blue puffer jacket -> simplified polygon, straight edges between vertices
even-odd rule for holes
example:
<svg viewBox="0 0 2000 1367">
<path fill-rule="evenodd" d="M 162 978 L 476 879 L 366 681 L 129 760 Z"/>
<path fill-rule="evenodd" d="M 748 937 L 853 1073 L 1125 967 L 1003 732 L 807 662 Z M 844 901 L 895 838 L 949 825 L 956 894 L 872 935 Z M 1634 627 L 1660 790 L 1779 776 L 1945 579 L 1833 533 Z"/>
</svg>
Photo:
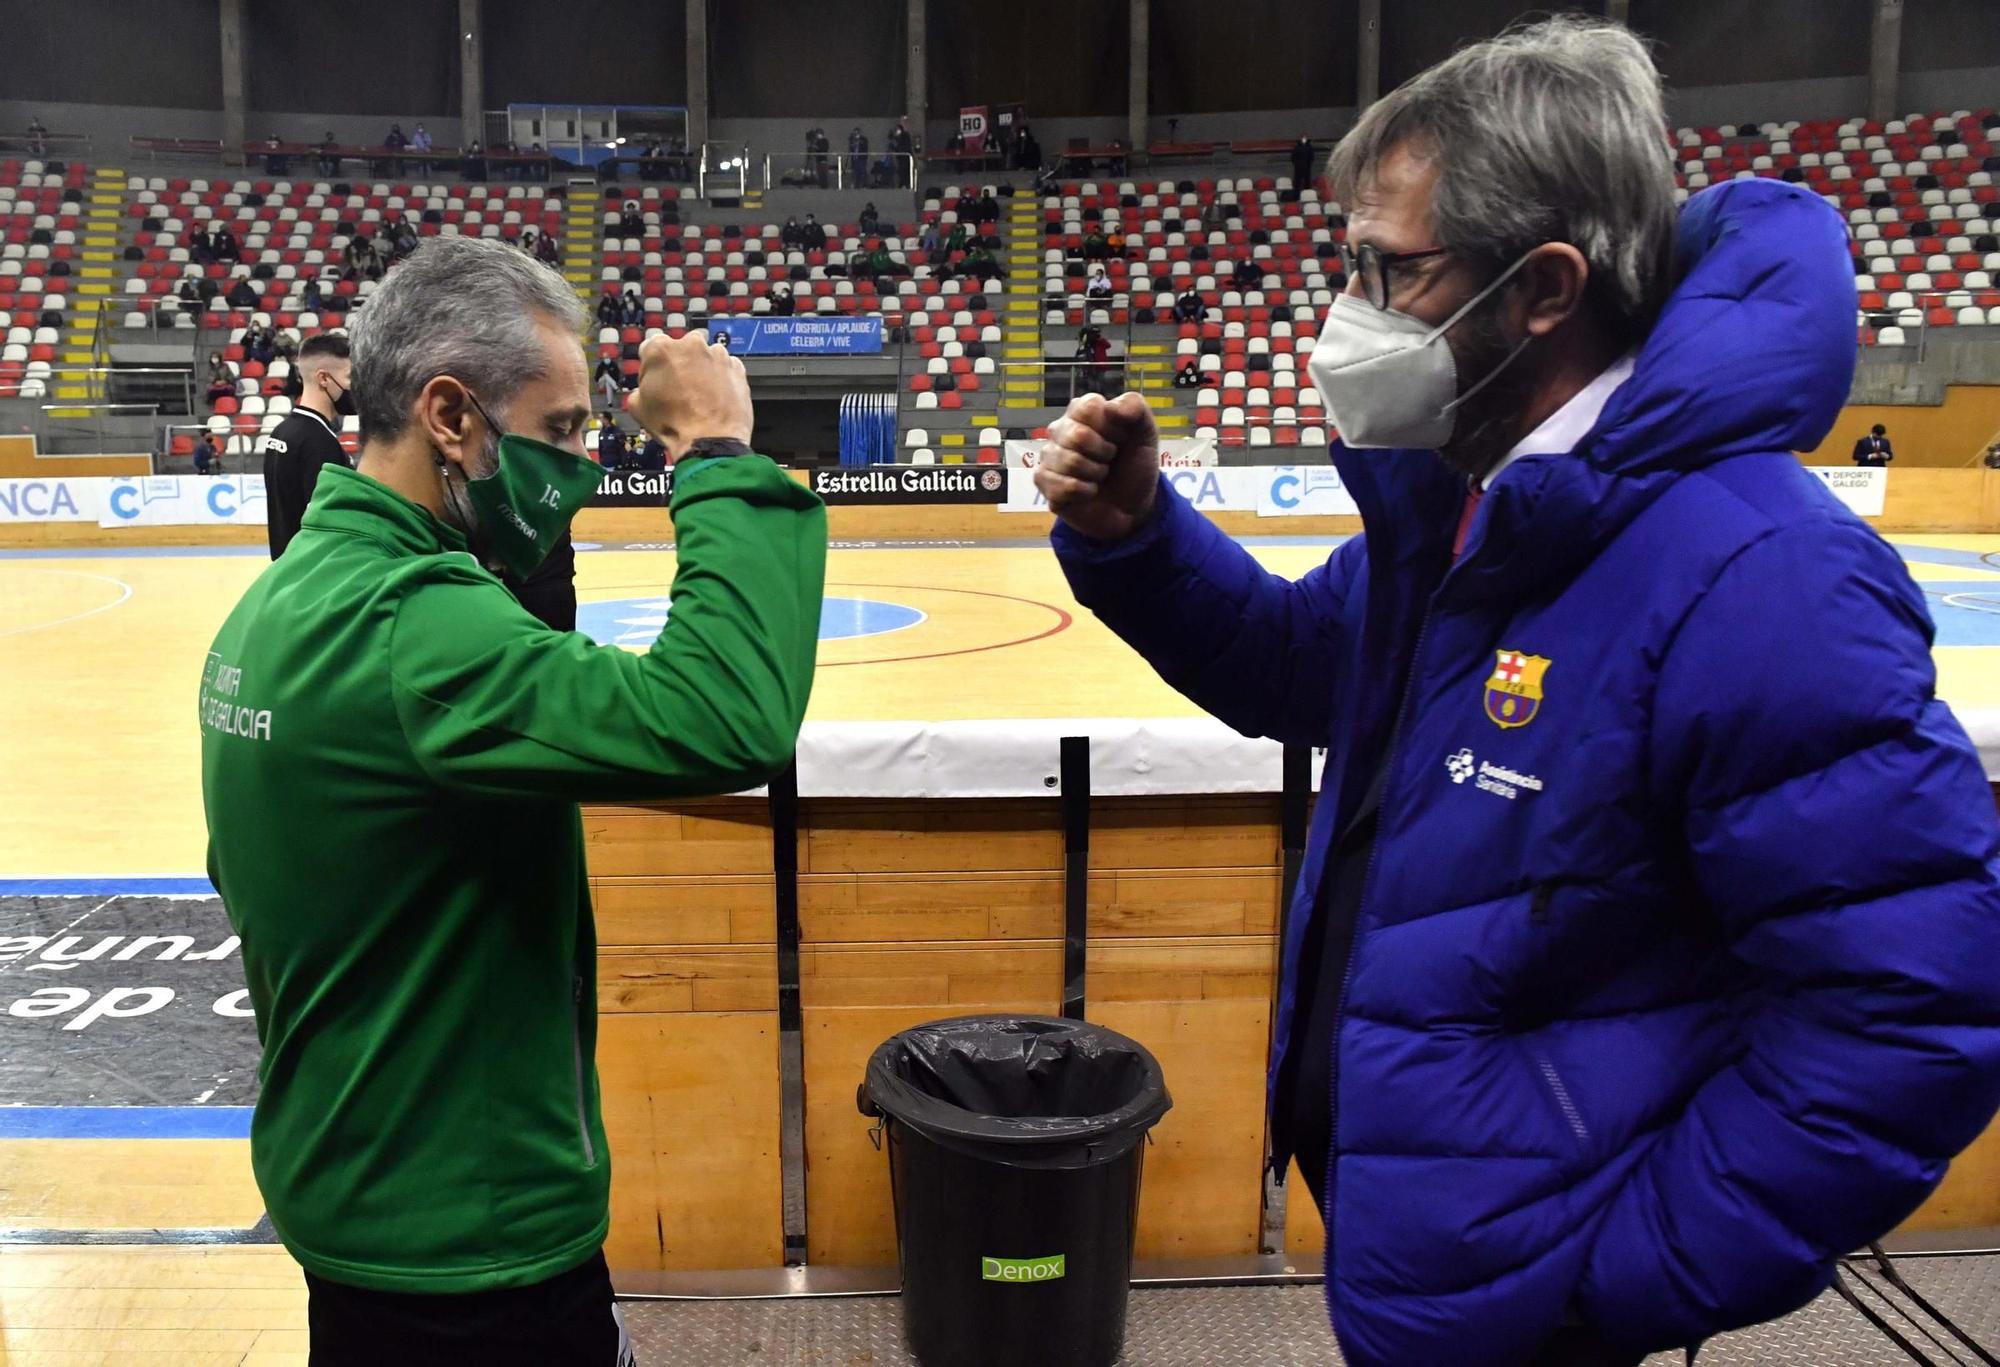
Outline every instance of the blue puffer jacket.
<svg viewBox="0 0 2000 1367">
<path fill-rule="evenodd" d="M 1662 1349 L 1794 1309 L 1829 1284 L 1831 1262 L 1905 1218 L 2000 1106 L 2000 884 L 1994 803 L 1968 738 L 1935 694 L 1927 609 L 1898 557 L 1790 455 L 1829 432 L 1854 366 L 1854 289 L 1842 224 L 1812 195 L 1763 179 L 1720 186 L 1691 200 L 1680 222 L 1681 282 L 1623 385 L 1573 454 L 1522 457 L 1490 489 L 1456 566 L 1449 549 L 1464 488 L 1430 452 L 1334 452 L 1368 530 L 1296 583 L 1267 573 L 1163 483 L 1157 517 L 1133 539 L 1103 546 L 1058 527 L 1054 542 L 1076 595 L 1186 695 L 1241 732 L 1330 749 L 1284 949 L 1273 1077 L 1302 1010 L 1292 985 L 1329 845 L 1387 751 L 1389 770 L 1337 1027 L 1327 1295 L 1347 1361 L 1361 1367 L 1520 1363 L 1571 1313 L 1621 1347 Z"/>
</svg>

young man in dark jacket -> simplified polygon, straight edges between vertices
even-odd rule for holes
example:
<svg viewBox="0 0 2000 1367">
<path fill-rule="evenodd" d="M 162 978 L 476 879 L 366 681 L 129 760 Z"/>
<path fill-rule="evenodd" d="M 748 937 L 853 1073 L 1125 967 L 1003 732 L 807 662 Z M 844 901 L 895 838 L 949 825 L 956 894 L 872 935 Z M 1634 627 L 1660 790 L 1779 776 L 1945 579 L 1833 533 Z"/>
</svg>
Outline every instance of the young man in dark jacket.
<svg viewBox="0 0 2000 1367">
<path fill-rule="evenodd" d="M 1352 1366 L 1617 1367 L 1794 1309 L 1828 1287 L 1836 1260 L 1910 1215 L 2000 1106 L 2000 832 L 1978 754 L 1936 693 L 1925 601 L 1897 556 L 1797 461 L 1837 420 L 1854 369 L 1854 285 L 1844 222 L 1816 196 L 1775 180 L 1731 181 L 1693 197 L 1677 220 L 1658 76 L 1642 45 L 1618 25 L 1562 18 L 1465 49 L 1372 105 L 1332 158 L 1351 266 L 1308 366 L 1341 438 L 1333 460 L 1367 530 L 1295 583 L 1269 573 L 1159 478 L 1159 431 L 1142 397 L 1081 398 L 1055 426 L 1035 479 L 1059 518 L 1054 546 L 1077 597 L 1182 691 L 1242 732 L 1328 752 L 1286 933 L 1270 1082 L 1272 1147 L 1281 1171 L 1294 1155 L 1328 1225 L 1326 1296 Z"/>
</svg>

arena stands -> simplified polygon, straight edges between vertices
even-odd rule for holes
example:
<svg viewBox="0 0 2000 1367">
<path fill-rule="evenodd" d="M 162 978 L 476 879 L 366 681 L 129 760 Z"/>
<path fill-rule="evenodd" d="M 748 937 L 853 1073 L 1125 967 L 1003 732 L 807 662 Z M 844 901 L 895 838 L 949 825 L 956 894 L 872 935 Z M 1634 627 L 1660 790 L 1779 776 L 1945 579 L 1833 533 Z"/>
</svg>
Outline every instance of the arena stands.
<svg viewBox="0 0 2000 1367">
<path fill-rule="evenodd" d="M 44 398 L 58 359 L 70 278 L 81 262 L 78 237 L 88 182 L 86 168 L 75 163 L 56 171 L 37 159 L 0 162 L 0 336 L 0 397 Z"/>
</svg>

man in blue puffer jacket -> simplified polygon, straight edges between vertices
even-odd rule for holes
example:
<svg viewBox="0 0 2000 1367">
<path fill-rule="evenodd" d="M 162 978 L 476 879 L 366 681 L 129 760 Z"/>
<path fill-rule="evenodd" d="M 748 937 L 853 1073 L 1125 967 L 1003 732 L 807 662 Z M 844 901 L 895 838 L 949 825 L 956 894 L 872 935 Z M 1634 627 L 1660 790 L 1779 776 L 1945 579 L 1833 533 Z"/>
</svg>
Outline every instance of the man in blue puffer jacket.
<svg viewBox="0 0 2000 1367">
<path fill-rule="evenodd" d="M 1329 751 L 1287 929 L 1270 1086 L 1274 1161 L 1297 1157 L 1328 1221 L 1327 1299 L 1347 1360 L 1358 1367 L 1620 1364 L 1791 1310 L 1828 1286 L 1834 1260 L 1906 1218 L 2000 1106 L 2000 875 L 1994 805 L 1974 750 L 1935 692 L 1925 604 L 1896 555 L 1794 458 L 1830 431 L 1853 375 L 1855 296 L 1843 223 L 1822 200 L 1777 180 L 1733 182 L 1694 196 L 1676 218 L 1657 74 L 1642 46 L 1620 27 L 1560 19 L 1468 48 L 1375 104 L 1333 157 L 1333 181 L 1348 210 L 1348 289 L 1330 312 L 1309 368 L 1344 439 L 1332 456 L 1367 529 L 1298 582 L 1269 574 L 1158 478 L 1157 429 L 1140 396 L 1080 399 L 1054 428 L 1036 480 L 1060 519 L 1053 542 L 1077 597 L 1187 695 L 1242 732 Z"/>
</svg>

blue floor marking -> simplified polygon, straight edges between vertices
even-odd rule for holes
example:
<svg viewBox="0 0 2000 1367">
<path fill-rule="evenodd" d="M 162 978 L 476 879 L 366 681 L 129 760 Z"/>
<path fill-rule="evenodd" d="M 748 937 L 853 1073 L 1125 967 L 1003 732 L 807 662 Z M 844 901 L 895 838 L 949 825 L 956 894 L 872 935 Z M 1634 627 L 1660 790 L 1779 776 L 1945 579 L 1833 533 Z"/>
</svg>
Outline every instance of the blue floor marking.
<svg viewBox="0 0 2000 1367">
<path fill-rule="evenodd" d="M 253 1108 L 242 1106 L 159 1106 L 81 1107 L 0 1107 L 0 1139 L 248 1139 Z"/>
</svg>

